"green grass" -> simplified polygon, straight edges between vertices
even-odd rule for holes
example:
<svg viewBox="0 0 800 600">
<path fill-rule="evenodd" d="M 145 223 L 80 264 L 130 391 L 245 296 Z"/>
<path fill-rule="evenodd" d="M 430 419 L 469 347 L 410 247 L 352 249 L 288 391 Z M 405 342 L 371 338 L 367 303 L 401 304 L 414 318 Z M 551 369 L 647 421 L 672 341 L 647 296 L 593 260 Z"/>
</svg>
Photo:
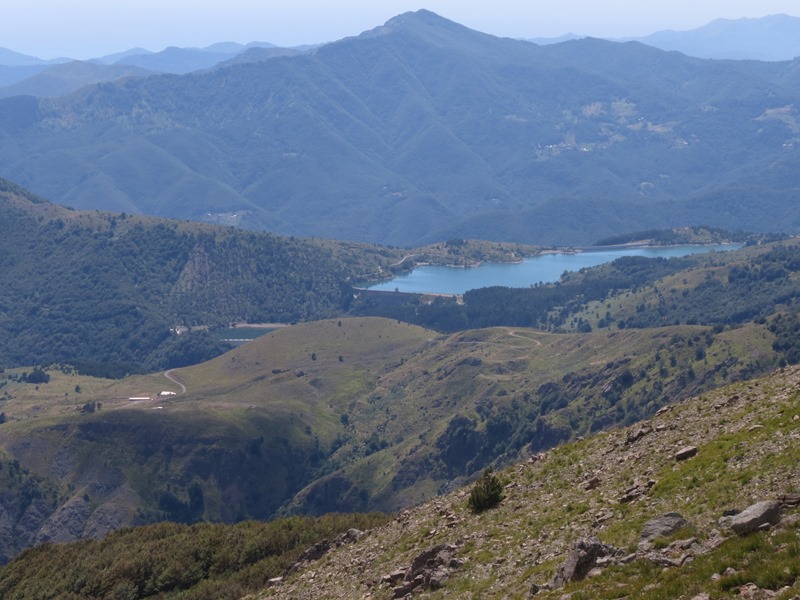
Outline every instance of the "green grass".
<svg viewBox="0 0 800 600">
<path fill-rule="evenodd" d="M 665 569 L 647 561 L 637 561 L 628 566 L 608 568 L 600 577 L 568 586 L 563 592 L 574 592 L 573 598 L 616 598 L 624 596 L 653 600 L 667 600 L 677 598 L 689 598 L 701 592 L 711 592 L 713 598 L 735 598 L 739 596 L 736 588 L 752 582 L 762 589 L 777 591 L 787 585 L 792 589 L 781 597 L 789 598 L 800 592 L 800 532 L 795 528 L 790 530 L 773 533 L 761 533 L 743 538 L 733 536 L 711 553 L 701 556 L 679 568 Z M 736 572 L 731 575 L 723 575 L 729 567 Z"/>
</svg>

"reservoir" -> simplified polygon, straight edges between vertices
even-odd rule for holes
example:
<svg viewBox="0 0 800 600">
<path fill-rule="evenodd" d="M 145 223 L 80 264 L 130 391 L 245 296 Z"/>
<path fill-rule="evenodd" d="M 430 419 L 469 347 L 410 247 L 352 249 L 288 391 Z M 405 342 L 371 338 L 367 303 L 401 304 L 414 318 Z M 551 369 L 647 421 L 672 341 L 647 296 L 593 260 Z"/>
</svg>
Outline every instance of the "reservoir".
<svg viewBox="0 0 800 600">
<path fill-rule="evenodd" d="M 463 268 L 436 266 L 422 266 L 388 281 L 368 286 L 371 290 L 454 295 L 462 294 L 467 290 L 493 286 L 528 287 L 537 283 L 550 283 L 558 281 L 564 271 L 574 271 L 603 264 L 624 256 L 637 256 L 670 258 L 705 252 L 734 250 L 740 248 L 741 244 L 711 245 L 654 247 L 589 249 L 575 253 L 548 253 L 527 258 L 518 263 L 488 263 L 475 267 Z"/>
</svg>

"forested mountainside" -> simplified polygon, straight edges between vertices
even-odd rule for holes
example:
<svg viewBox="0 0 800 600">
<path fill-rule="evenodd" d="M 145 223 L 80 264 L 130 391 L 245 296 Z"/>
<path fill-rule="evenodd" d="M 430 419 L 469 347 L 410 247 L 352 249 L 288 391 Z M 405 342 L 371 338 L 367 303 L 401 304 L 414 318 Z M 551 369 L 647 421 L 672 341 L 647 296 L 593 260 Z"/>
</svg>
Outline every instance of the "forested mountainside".
<svg viewBox="0 0 800 600">
<path fill-rule="evenodd" d="M 295 56 L 276 57 L 182 76 L 166 75 L 96 85 L 62 98 L 44 99 L 22 96 L 0 100 L 0 169 L 3 175 L 53 200 L 73 206 L 205 220 L 292 235 L 315 236 L 410 246 L 459 237 L 553 245 L 589 244 L 601 237 L 642 229 L 704 224 L 731 229 L 792 232 L 798 228 L 798 101 L 800 74 L 797 60 L 771 63 L 702 60 L 633 43 L 624 44 L 588 39 L 543 46 L 481 34 L 425 11 L 401 15 L 374 30 Z"/>
<path fill-rule="evenodd" d="M 106 377 L 197 363 L 225 351 L 220 342 L 202 330 L 175 336 L 176 326 L 214 326 L 237 322 L 293 322 L 328 316 L 340 310 L 349 290 L 343 282 L 373 272 L 400 253 L 383 248 L 281 237 L 229 228 L 108 213 L 71 211 L 42 200 L 9 183 L 0 181 L 0 266 L 5 282 L 0 292 L 0 366 L 65 364 Z"/>
</svg>

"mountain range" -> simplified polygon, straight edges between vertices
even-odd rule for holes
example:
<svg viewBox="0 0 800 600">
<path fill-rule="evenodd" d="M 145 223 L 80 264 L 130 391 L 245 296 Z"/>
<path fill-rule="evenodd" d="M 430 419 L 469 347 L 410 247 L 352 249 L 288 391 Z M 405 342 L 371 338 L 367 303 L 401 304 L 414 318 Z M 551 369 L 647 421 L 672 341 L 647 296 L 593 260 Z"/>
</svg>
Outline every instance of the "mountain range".
<svg viewBox="0 0 800 600">
<path fill-rule="evenodd" d="M 84 61 L 65 58 L 46 60 L 20 54 L 0 47 L 0 97 L 19 95 L 31 95 L 40 97 L 57 96 L 73 92 L 86 85 L 118 79 L 129 76 L 144 76 L 155 73 L 183 74 L 197 70 L 208 69 L 232 59 L 251 50 L 273 51 L 277 54 L 300 53 L 303 49 L 280 48 L 265 42 L 252 42 L 245 45 L 232 42 L 222 42 L 203 48 L 189 48 L 169 47 L 159 52 L 152 52 L 142 48 L 136 48 Z M 42 79 L 59 81 L 60 85 L 41 86 Z"/>
<path fill-rule="evenodd" d="M 677 51 L 700 58 L 773 61 L 791 60 L 800 56 L 800 18 L 781 14 L 754 19 L 717 19 L 702 27 L 687 31 L 676 31 L 670 30 L 660 31 L 647 36 L 636 38 L 625 38 L 621 41 L 635 40 L 664 50 Z"/>
<path fill-rule="evenodd" d="M 699 28 L 684 31 L 664 30 L 640 37 L 606 38 L 610 41 L 626 42 L 635 41 L 668 51 L 677 51 L 692 57 L 712 59 L 779 61 L 792 60 L 800 55 L 800 18 L 782 14 L 777 14 L 759 18 L 717 19 Z M 552 38 L 532 38 L 528 41 L 539 44 L 550 44 L 579 39 L 587 36 L 571 33 Z"/>
<path fill-rule="evenodd" d="M 634 43 L 622 44 L 589 39 L 544 46 L 480 34 L 426 11 L 402 15 L 373 30 L 296 56 L 282 56 L 179 76 L 163 75 L 99 84 L 57 99 L 15 97 L 0 101 L 0 169 L 3 175 L 44 196 L 78 208 L 98 208 L 217 222 L 287 234 L 370 241 L 409 246 L 456 237 L 580 245 L 630 230 L 698 224 L 766 231 L 791 231 L 800 224 L 796 162 L 799 129 L 795 107 L 800 87 L 797 61 L 772 63 L 700 60 Z"/>
</svg>

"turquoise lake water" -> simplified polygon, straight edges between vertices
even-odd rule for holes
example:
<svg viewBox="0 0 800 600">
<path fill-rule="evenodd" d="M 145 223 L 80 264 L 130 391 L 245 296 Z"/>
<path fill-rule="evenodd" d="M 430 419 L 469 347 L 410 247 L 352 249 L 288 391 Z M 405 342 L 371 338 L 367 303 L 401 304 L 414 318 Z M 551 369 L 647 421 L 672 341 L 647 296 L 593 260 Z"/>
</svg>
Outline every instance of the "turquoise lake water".
<svg viewBox="0 0 800 600">
<path fill-rule="evenodd" d="M 468 290 L 491 286 L 528 287 L 536 283 L 549 283 L 558 281 L 564 271 L 575 271 L 609 262 L 624 256 L 661 257 L 665 258 L 685 256 L 690 254 L 739 249 L 741 245 L 678 246 L 666 247 L 588 250 L 572 254 L 563 253 L 547 254 L 526 258 L 523 262 L 514 264 L 488 263 L 476 267 L 464 268 L 433 266 L 418 267 L 411 272 L 397 277 L 389 281 L 369 286 L 371 290 L 396 291 L 411 293 L 462 294 Z"/>
</svg>

